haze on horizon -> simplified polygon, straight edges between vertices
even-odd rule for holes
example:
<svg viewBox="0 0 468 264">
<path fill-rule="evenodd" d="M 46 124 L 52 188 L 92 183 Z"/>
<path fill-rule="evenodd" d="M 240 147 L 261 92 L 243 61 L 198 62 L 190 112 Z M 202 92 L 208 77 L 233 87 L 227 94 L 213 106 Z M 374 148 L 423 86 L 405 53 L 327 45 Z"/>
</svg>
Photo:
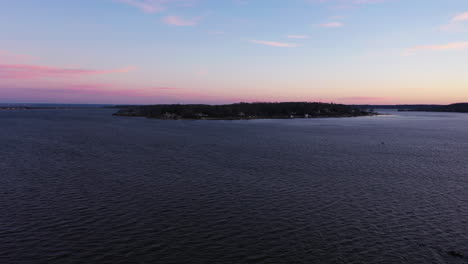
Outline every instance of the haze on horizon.
<svg viewBox="0 0 468 264">
<path fill-rule="evenodd" d="M 48 0 L 24 0 L 20 1 L 0 0 L 0 103 L 98 103 L 121 104 L 188 103 L 227 103 L 243 101 L 317 101 L 353 104 L 390 104 L 421 103 L 446 104 L 468 100 L 468 0 L 458 0 L 264 0 L 82 0 L 70 1 Z"/>
</svg>

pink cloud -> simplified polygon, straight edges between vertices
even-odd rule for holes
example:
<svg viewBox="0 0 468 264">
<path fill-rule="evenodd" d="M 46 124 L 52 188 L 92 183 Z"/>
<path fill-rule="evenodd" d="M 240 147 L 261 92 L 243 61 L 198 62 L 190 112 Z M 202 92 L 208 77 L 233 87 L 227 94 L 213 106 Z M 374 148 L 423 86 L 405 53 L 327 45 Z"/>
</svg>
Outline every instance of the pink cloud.
<svg viewBox="0 0 468 264">
<path fill-rule="evenodd" d="M 464 12 L 466 13 L 461 13 L 453 17 L 451 21 L 447 24 L 440 26 L 439 29 L 450 32 L 461 32 L 466 31 L 466 27 L 464 23 L 464 22 L 468 21 L 468 12 Z"/>
<path fill-rule="evenodd" d="M 160 12 L 164 10 L 163 4 L 165 1 L 142 0 L 141 0 L 116 0 L 116 1 L 130 5 L 135 7 L 147 13 L 155 13 Z"/>
<path fill-rule="evenodd" d="M 331 4 L 332 6 L 331 7 L 335 9 L 348 9 L 361 5 L 371 4 L 384 3 L 389 1 L 391 0 L 306 0 L 307 2 L 312 3 L 327 4 Z"/>
<path fill-rule="evenodd" d="M 334 28 L 343 27 L 344 25 L 343 23 L 339 22 L 331 22 L 327 23 L 319 24 L 318 26 L 326 28 Z"/>
<path fill-rule="evenodd" d="M 177 4 L 181 6 L 188 6 L 193 5 L 193 3 L 197 0 L 114 0 L 114 1 L 126 4 L 137 8 L 146 13 L 158 13 L 163 11 L 166 10 L 168 5 L 173 4 Z"/>
<path fill-rule="evenodd" d="M 360 5 L 364 4 L 368 4 L 383 3 L 389 1 L 387 0 L 309 0 L 306 2 L 315 3 L 330 3 L 349 4 Z"/>
<path fill-rule="evenodd" d="M 106 83 L 92 83 L 70 84 L 43 81 L 35 82 L 32 86 L 18 83 L 11 85 L 0 82 L 0 89 L 3 100 L 11 102 L 27 102 L 31 103 L 38 102 L 52 103 L 50 102 L 63 103 L 94 103 L 125 104 L 147 104 L 170 103 L 210 103 L 231 102 L 234 98 L 223 93 L 203 92 L 174 87 L 156 86 L 141 86 Z M 240 99 L 234 101 L 244 101 Z"/>
<path fill-rule="evenodd" d="M 179 6 L 191 6 L 198 0 L 113 0 L 117 2 L 126 4 L 137 8 L 146 13 L 159 13 L 167 9 L 169 5 L 173 5 L 175 4 Z"/>
<path fill-rule="evenodd" d="M 165 24 L 176 26 L 194 26 L 198 24 L 198 22 L 199 18 L 193 19 L 187 19 L 177 16 L 168 16 L 163 19 L 163 20 Z"/>
<path fill-rule="evenodd" d="M 95 75 L 117 73 L 124 73 L 129 72 L 135 70 L 135 67 L 128 67 L 119 69 L 105 70 L 81 69 L 76 69 L 60 68 L 38 65 L 14 64 L 0 64 L 0 79 L 20 79 L 43 78 L 51 77 L 68 76 L 72 76 Z"/>
<path fill-rule="evenodd" d="M 54 89 L 48 88 L 8 88 L 2 89 L 2 99 L 13 102 L 24 102 L 67 103 L 119 103 L 126 104 L 144 102 L 156 101 L 163 100 L 171 95 L 141 93 L 140 91 L 124 90 L 115 90 L 111 91 L 87 89 L 77 89 L 67 86 L 68 87 Z"/>
<path fill-rule="evenodd" d="M 468 42 L 452 42 L 454 43 L 450 43 L 441 45 L 423 45 L 410 48 L 406 49 L 403 54 L 405 56 L 409 56 L 414 55 L 420 51 L 442 51 L 459 50 L 463 50 L 468 49 Z"/>
<path fill-rule="evenodd" d="M 455 16 L 452 20 L 453 22 L 457 22 L 468 21 L 468 12 L 466 12 Z"/>
<path fill-rule="evenodd" d="M 250 40 L 250 42 L 257 44 L 258 44 L 275 47 L 292 48 L 298 47 L 299 46 L 295 43 L 290 43 L 276 42 L 272 41 L 254 40 Z"/>
<path fill-rule="evenodd" d="M 288 36 L 287 37 L 287 38 L 294 39 L 307 39 L 310 37 L 306 35 L 290 35 Z"/>
<path fill-rule="evenodd" d="M 75 81 L 78 83 L 61 82 L 45 80 L 31 80 L 31 82 L 26 81 L 21 83 L 15 82 L 9 83 L 0 83 L 0 89 L 3 99 L 11 101 L 17 101 L 30 102 L 41 101 L 45 102 L 50 101 L 64 102 L 99 103 L 111 103 L 117 101 L 124 103 L 139 100 L 149 100 L 157 98 L 176 97 L 186 94 L 184 90 L 180 88 L 165 86 L 153 86 L 105 83 L 90 83 Z"/>
</svg>

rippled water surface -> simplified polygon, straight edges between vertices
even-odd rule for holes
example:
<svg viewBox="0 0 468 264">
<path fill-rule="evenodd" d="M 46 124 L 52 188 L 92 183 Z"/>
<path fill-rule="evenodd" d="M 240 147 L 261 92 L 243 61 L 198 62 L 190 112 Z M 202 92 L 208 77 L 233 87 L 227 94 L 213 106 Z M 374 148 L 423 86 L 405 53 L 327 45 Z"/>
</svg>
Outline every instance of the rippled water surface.
<svg viewBox="0 0 468 264">
<path fill-rule="evenodd" d="M 454 250 L 468 256 L 468 115 L 437 113 L 396 113 L 391 116 L 331 119 L 228 121 L 167 121 L 138 118 L 113 117 L 110 109 L 76 109 L 72 110 L 0 110 L 0 264 L 46 263 L 295 263 L 468 263 L 468 258 L 451 256 L 448 252 Z"/>
</svg>

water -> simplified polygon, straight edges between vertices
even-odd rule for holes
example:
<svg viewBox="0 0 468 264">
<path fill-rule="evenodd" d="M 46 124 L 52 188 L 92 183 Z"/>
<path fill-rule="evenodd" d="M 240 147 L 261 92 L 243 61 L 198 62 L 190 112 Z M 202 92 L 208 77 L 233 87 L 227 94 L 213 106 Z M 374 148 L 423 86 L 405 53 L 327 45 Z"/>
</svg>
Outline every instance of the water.
<svg viewBox="0 0 468 264">
<path fill-rule="evenodd" d="M 68 109 L 62 110 L 22 110 L 0 111 L 0 264 L 49 263 L 362 263 L 466 263 L 468 259 L 451 256 L 446 252 L 453 250 L 468 254 L 468 115 L 448 113 L 396 113 L 391 116 L 327 119 L 228 121 L 166 121 L 141 118 L 112 117 L 112 109 Z"/>
</svg>

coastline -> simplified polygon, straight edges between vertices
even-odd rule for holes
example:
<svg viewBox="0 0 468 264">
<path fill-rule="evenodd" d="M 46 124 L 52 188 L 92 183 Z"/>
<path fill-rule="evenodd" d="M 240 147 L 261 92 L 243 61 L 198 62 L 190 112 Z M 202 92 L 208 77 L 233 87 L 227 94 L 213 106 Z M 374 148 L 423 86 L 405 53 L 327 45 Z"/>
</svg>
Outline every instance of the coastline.
<svg viewBox="0 0 468 264">
<path fill-rule="evenodd" d="M 113 114 L 114 116 L 127 117 L 141 117 L 150 119 L 167 120 L 190 120 L 197 121 L 195 120 L 218 121 L 226 121 L 247 120 L 245 121 L 254 120 L 267 120 L 298 119 L 315 119 L 338 118 L 350 118 L 365 117 L 382 116 L 386 116 L 390 114 L 373 113 L 368 115 L 348 115 L 332 116 L 334 115 L 326 116 L 298 117 L 277 116 L 273 116 L 245 117 L 232 117 L 218 118 L 214 117 L 194 118 L 168 118 L 158 117 L 142 116 L 120 115 Z"/>
</svg>

